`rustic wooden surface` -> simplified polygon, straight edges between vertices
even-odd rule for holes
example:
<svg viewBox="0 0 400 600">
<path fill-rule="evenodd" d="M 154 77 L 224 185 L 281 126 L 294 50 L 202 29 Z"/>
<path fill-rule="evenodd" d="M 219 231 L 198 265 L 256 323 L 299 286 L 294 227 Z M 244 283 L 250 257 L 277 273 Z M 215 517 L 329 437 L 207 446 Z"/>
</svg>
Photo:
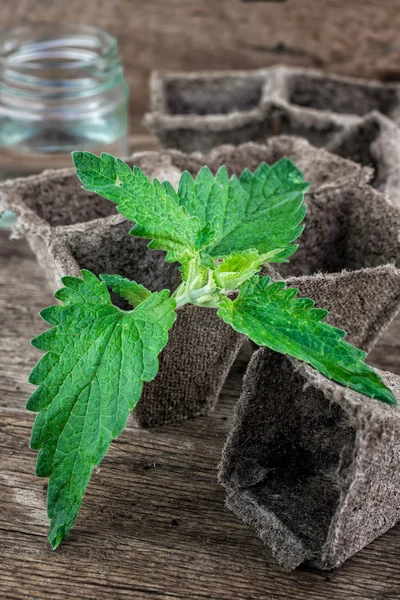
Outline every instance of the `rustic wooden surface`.
<svg viewBox="0 0 400 600">
<path fill-rule="evenodd" d="M 34 477 L 35 453 L 28 448 L 33 415 L 23 408 L 32 388 L 27 382 L 28 373 L 39 356 L 28 341 L 40 332 L 43 326 L 37 311 L 53 302 L 40 269 L 24 241 L 9 241 L 6 232 L 0 232 L 0 531 L 0 599 L 107 600 L 233 600 L 394 600 L 400 598 L 400 524 L 347 562 L 341 569 L 327 573 L 301 569 L 292 574 L 283 574 L 258 538 L 224 507 L 224 492 L 216 482 L 216 467 L 229 426 L 233 406 L 239 394 L 245 363 L 242 358 L 235 364 L 214 415 L 191 422 L 152 430 L 140 430 L 131 425 L 112 446 L 111 451 L 95 474 L 86 495 L 83 508 L 67 541 L 56 551 L 51 550 L 46 540 L 48 528 L 45 506 L 45 480 Z M 400 327 L 391 325 L 371 357 L 374 364 L 400 372 Z"/>
<path fill-rule="evenodd" d="M 119 40 L 131 93 L 132 130 L 136 133 L 143 130 L 141 119 L 148 106 L 147 80 L 151 69 L 171 70 L 247 69 L 264 67 L 276 63 L 318 68 L 356 76 L 400 79 L 400 0 L 288 0 L 284 2 L 242 2 L 238 0 L 93 0 L 3 0 L 0 4 L 0 23 L 3 28 L 30 22 L 80 22 L 96 25 L 111 31 Z"/>
</svg>

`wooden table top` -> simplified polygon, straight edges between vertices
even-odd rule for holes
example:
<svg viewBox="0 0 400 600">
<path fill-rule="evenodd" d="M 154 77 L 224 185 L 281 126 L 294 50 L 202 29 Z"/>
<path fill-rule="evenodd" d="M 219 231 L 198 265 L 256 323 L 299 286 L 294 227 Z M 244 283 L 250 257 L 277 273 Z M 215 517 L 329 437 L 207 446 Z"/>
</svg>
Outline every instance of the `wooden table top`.
<svg viewBox="0 0 400 600">
<path fill-rule="evenodd" d="M 27 382 L 27 376 L 40 354 L 28 344 L 44 327 L 37 311 L 53 302 L 42 274 L 25 242 L 21 240 L 10 241 L 6 233 L 1 231 L 0 238 L 0 515 L 0 599 L 137 600 L 326 600 L 394 600 L 400 598 L 400 524 L 334 571 L 322 572 L 300 569 L 291 574 L 283 574 L 257 536 L 224 507 L 224 491 L 216 482 L 217 463 L 230 425 L 233 406 L 238 397 L 245 365 L 243 356 L 235 363 L 214 414 L 191 422 L 143 431 L 131 424 L 113 445 L 108 455 L 93 476 L 80 514 L 66 542 L 53 552 L 47 542 L 48 524 L 45 506 L 46 481 L 34 475 L 36 454 L 28 446 L 34 415 L 25 410 L 24 405 L 33 388 Z M 374 365 L 400 372 L 400 326 L 393 323 L 369 358 Z"/>
</svg>

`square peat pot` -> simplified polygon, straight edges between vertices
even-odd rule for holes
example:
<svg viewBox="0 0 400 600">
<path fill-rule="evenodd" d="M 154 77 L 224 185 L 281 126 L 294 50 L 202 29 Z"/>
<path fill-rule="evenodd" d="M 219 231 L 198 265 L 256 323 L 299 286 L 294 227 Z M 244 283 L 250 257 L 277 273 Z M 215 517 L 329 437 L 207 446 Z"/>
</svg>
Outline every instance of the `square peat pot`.
<svg viewBox="0 0 400 600">
<path fill-rule="evenodd" d="M 233 426 L 224 449 L 220 469 L 220 481 L 227 489 L 227 506 L 256 531 L 284 569 L 291 570 L 302 564 L 324 569 L 333 569 L 400 520 L 400 409 L 363 396 L 331 381 L 307 365 L 263 348 L 254 353 L 245 377 L 242 394 L 237 406 Z M 400 377 L 380 371 L 385 382 L 400 401 Z"/>
<path fill-rule="evenodd" d="M 233 71 L 186 73 L 152 73 L 150 81 L 150 95 L 151 111 L 145 117 L 146 125 L 158 138 L 164 148 L 176 148 L 184 152 L 201 151 L 205 152 L 216 146 L 223 144 L 239 145 L 248 141 L 260 141 L 272 134 L 270 118 L 263 98 L 268 78 L 268 70 L 256 70 L 252 71 Z"/>
<path fill-rule="evenodd" d="M 373 111 L 377 111 L 395 122 L 400 122 L 400 85 L 393 83 L 383 83 L 325 73 L 317 70 L 280 66 L 269 69 L 269 83 L 264 95 L 264 100 L 275 107 L 274 119 L 279 132 L 305 137 L 316 146 L 326 146 L 335 136 Z"/>
<path fill-rule="evenodd" d="M 371 170 L 323 150 L 312 147 L 306 141 L 290 137 L 270 138 L 264 147 L 250 143 L 237 147 L 226 145 L 205 154 L 186 155 L 176 150 L 135 154 L 128 162 L 142 168 L 147 175 L 176 185 L 183 170 L 187 169 L 194 175 L 206 163 L 214 173 L 221 165 L 226 165 L 230 173 L 240 174 L 244 168 L 255 170 L 262 161 L 272 164 L 285 156 L 293 160 L 311 183 L 311 191 L 306 198 L 307 207 L 306 228 L 300 239 L 300 247 L 289 264 L 279 266 L 279 272 L 272 275 L 276 278 L 292 278 L 302 294 L 309 295 L 330 310 L 336 287 L 355 291 L 342 302 L 342 313 L 333 313 L 337 326 L 347 326 L 348 306 L 367 307 L 374 316 L 376 333 L 384 327 L 397 310 L 400 289 L 396 265 L 400 255 L 400 212 L 388 203 L 385 197 L 366 183 L 371 177 Z M 153 291 L 167 288 L 172 291 L 179 285 L 178 265 L 165 263 L 163 253 L 147 250 L 147 241 L 134 238 L 128 234 L 131 225 L 120 215 L 115 215 L 114 204 L 82 190 L 72 168 L 0 184 L 0 197 L 3 209 L 9 209 L 18 214 L 14 234 L 25 235 L 45 272 L 52 289 L 58 289 L 62 275 L 79 276 L 81 268 L 86 268 L 96 273 L 119 274 L 141 283 Z M 171 331 L 169 343 L 160 358 L 160 370 L 156 379 L 145 387 L 143 396 L 135 412 L 141 425 L 158 425 L 206 414 L 214 408 L 222 385 L 244 339 L 216 316 L 216 310 L 186 306 L 179 309 L 177 322 Z M 358 340 L 367 347 L 373 343 L 376 334 L 361 325 L 357 330 Z M 342 270 L 348 269 L 360 283 L 360 288 L 351 288 Z M 358 276 L 358 272 L 365 268 L 370 270 Z"/>
</svg>

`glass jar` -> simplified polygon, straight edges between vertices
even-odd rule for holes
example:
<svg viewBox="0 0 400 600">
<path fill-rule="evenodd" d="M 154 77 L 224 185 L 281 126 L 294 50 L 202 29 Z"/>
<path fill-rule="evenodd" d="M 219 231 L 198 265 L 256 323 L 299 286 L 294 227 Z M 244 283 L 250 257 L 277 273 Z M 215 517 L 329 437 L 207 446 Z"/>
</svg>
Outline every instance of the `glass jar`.
<svg viewBox="0 0 400 600">
<path fill-rule="evenodd" d="M 71 150 L 89 150 L 97 153 L 105 151 L 117 156 L 128 154 L 128 119 L 127 115 L 128 87 L 124 80 L 122 67 L 116 39 L 105 31 L 86 25 L 56 25 L 23 26 L 0 32 L 0 178 L 6 178 L 36 173 L 48 168 L 71 166 Z"/>
</svg>

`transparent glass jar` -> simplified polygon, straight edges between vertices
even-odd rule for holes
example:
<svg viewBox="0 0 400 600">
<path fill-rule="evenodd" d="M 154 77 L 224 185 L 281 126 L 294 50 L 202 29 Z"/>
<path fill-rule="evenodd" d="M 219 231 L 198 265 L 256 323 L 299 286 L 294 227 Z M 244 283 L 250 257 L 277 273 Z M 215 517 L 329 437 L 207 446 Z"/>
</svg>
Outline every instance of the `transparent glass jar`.
<svg viewBox="0 0 400 600">
<path fill-rule="evenodd" d="M 120 56 L 116 39 L 106 32 L 91 26 L 66 24 L 62 25 L 50 24 L 17 27 L 0 33 L 0 177 L 5 178 L 37 173 L 44 169 L 71 166 L 71 150 L 90 150 L 97 153 L 104 151 L 119 156 L 127 155 L 128 149 L 128 86 L 124 80 Z"/>
</svg>

